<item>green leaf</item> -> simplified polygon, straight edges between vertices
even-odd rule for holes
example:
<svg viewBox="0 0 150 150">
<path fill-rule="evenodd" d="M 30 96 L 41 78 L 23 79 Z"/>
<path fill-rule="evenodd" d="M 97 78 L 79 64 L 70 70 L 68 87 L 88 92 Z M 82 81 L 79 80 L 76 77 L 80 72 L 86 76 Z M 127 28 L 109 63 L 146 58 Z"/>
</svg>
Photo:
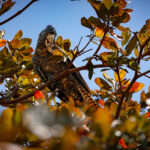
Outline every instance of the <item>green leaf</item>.
<svg viewBox="0 0 150 150">
<path fill-rule="evenodd" d="M 81 20 L 81 24 L 86 27 L 90 29 L 93 29 L 92 25 L 91 25 L 85 17 L 82 17 Z"/>
<path fill-rule="evenodd" d="M 21 83 L 22 86 L 25 86 L 30 84 L 30 82 L 28 78 L 24 78 L 22 82 Z"/>
<path fill-rule="evenodd" d="M 88 18 L 88 22 L 95 27 L 99 27 L 100 28 L 104 26 L 102 22 L 101 23 L 100 19 L 96 18 L 92 16 Z"/>
<path fill-rule="evenodd" d="M 112 0 L 104 0 L 102 1 L 108 10 L 110 10 L 110 9 L 113 5 L 113 4 Z"/>
<path fill-rule="evenodd" d="M 122 46 L 123 46 L 127 43 L 131 36 L 131 32 L 128 30 L 124 31 L 123 31 L 121 35 L 122 36 L 124 40 L 122 42 Z"/>
<path fill-rule="evenodd" d="M 93 73 L 93 64 L 91 62 L 88 66 L 88 72 L 89 70 L 88 74 L 90 81 L 92 79 Z"/>
<path fill-rule="evenodd" d="M 145 44 L 145 42 L 150 36 L 150 20 L 149 18 L 146 22 L 146 23 L 141 29 L 139 33 L 139 39 L 141 44 Z"/>
<path fill-rule="evenodd" d="M 137 41 L 137 37 L 135 36 L 133 36 L 127 45 L 125 49 L 125 55 L 128 56 L 129 56 L 136 45 Z"/>
<path fill-rule="evenodd" d="M 128 13 L 124 13 L 120 16 L 116 17 L 114 17 L 112 22 L 113 26 L 117 26 L 121 24 L 119 23 L 127 23 L 130 19 L 130 15 Z"/>
<path fill-rule="evenodd" d="M 11 45 L 9 45 L 11 50 L 14 50 L 19 49 L 20 44 L 20 40 L 18 39 L 13 39 L 9 44 Z"/>
<path fill-rule="evenodd" d="M 129 63 L 129 65 L 130 69 L 140 71 L 140 66 L 138 65 L 137 67 L 137 63 L 135 61 L 131 60 Z"/>
</svg>

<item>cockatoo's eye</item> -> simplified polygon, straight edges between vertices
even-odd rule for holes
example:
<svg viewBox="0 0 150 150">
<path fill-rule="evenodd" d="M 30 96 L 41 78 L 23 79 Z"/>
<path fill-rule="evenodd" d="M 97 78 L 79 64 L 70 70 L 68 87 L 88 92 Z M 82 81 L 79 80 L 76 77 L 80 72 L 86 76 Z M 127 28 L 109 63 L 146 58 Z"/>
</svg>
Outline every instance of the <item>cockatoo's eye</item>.
<svg viewBox="0 0 150 150">
<path fill-rule="evenodd" d="M 55 35 L 53 34 L 48 34 L 47 37 L 47 42 L 49 43 L 53 43 L 54 41 Z"/>
</svg>

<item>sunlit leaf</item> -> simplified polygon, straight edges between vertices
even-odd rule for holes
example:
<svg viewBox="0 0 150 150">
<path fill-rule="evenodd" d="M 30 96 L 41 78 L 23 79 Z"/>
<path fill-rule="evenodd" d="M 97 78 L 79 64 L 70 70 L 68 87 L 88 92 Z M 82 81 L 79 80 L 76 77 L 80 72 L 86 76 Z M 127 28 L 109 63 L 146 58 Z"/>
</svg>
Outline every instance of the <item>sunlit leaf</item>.
<svg viewBox="0 0 150 150">
<path fill-rule="evenodd" d="M 110 10 L 110 8 L 111 8 L 113 4 L 112 0 L 104 0 L 102 1 L 107 9 Z"/>
<path fill-rule="evenodd" d="M 124 31 L 123 31 L 121 35 L 123 37 L 122 46 L 123 46 L 127 43 L 131 36 L 131 32 L 128 30 Z"/>
<path fill-rule="evenodd" d="M 137 41 L 137 37 L 135 36 L 133 36 L 125 48 L 125 53 L 123 53 L 127 56 L 130 55 L 132 51 L 136 45 Z"/>
<path fill-rule="evenodd" d="M 0 47 L 6 46 L 5 45 L 7 42 L 8 41 L 4 39 L 0 39 Z"/>
<path fill-rule="evenodd" d="M 20 40 L 20 38 L 21 38 L 23 34 L 22 30 L 19 30 L 14 37 L 14 39 L 16 39 Z"/>
<path fill-rule="evenodd" d="M 96 28 L 95 35 L 96 36 L 100 38 L 102 38 L 104 35 L 104 30 L 101 28 Z"/>
<path fill-rule="evenodd" d="M 58 36 L 56 40 L 56 44 L 60 46 L 61 47 L 62 47 L 63 41 L 63 40 L 62 36 Z"/>
<path fill-rule="evenodd" d="M 127 73 L 123 70 L 119 70 L 120 81 L 121 80 L 122 81 L 126 74 Z M 114 75 L 115 81 L 118 82 L 119 82 L 118 74 L 115 72 Z"/>
<path fill-rule="evenodd" d="M 117 51 L 119 47 L 118 46 L 115 40 L 109 37 L 105 37 L 105 38 L 102 45 L 107 49 L 114 51 Z"/>
<path fill-rule="evenodd" d="M 112 88 L 106 81 L 101 78 L 96 78 L 95 81 L 98 86 L 102 89 L 106 90 L 110 90 L 111 92 Z"/>
<path fill-rule="evenodd" d="M 130 92 L 137 92 L 141 90 L 144 86 L 144 83 L 135 82 L 132 87 L 131 86 Z"/>
</svg>

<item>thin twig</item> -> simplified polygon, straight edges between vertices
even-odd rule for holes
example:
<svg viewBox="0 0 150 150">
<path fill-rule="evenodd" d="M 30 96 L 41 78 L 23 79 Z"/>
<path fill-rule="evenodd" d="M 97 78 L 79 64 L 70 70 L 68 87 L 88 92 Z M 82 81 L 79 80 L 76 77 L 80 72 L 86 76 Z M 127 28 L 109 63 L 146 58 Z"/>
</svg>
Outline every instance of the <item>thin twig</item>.
<svg viewBox="0 0 150 150">
<path fill-rule="evenodd" d="M 141 74 L 137 76 L 139 77 L 138 78 L 142 76 L 146 76 L 146 77 L 150 78 L 150 76 L 145 75 L 149 73 L 150 73 L 150 70 L 147 71 L 142 73 L 138 72 Z"/>
</svg>

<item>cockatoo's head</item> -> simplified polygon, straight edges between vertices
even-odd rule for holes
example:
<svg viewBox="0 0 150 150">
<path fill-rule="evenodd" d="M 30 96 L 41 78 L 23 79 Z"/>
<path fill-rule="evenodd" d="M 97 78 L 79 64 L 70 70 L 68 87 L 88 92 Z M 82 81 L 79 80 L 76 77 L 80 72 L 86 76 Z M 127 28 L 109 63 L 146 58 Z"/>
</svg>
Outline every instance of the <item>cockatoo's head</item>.
<svg viewBox="0 0 150 150">
<path fill-rule="evenodd" d="M 47 43 L 52 44 L 55 42 L 55 38 L 57 34 L 55 28 L 51 25 L 49 25 L 42 31 L 41 32 L 38 39 L 38 45 L 41 46 L 45 46 L 45 41 L 47 41 Z"/>
</svg>

